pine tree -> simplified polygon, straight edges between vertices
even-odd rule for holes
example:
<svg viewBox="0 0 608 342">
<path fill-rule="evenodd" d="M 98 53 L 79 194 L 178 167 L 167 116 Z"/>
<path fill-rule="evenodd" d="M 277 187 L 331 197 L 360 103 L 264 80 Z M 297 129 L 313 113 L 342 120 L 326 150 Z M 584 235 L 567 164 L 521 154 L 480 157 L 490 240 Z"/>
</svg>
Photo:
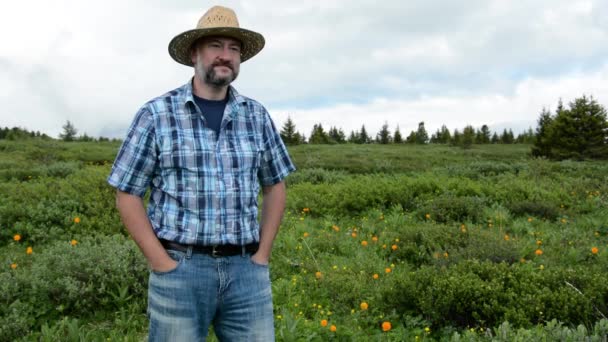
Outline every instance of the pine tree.
<svg viewBox="0 0 608 342">
<path fill-rule="evenodd" d="M 320 123 L 318 124 L 314 124 L 313 127 L 310 137 L 309 142 L 311 144 L 328 144 L 329 142 L 329 138 L 327 134 L 324 130 L 321 124 Z"/>
<path fill-rule="evenodd" d="M 491 141 L 492 144 L 496 144 L 499 143 L 500 140 L 497 133 L 495 131 L 492 136 Z"/>
<path fill-rule="evenodd" d="M 77 131 L 73 124 L 68 120 L 64 126 L 62 126 L 63 130 L 63 134 L 60 134 L 60 138 L 65 141 L 72 141 L 76 138 Z"/>
<path fill-rule="evenodd" d="M 390 132 L 388 128 L 388 124 L 385 122 L 380 130 L 377 135 L 377 142 L 381 144 L 389 144 L 391 141 L 391 136 Z"/>
<path fill-rule="evenodd" d="M 470 125 L 469 125 L 464 128 L 461 141 L 461 146 L 465 149 L 471 148 L 471 147 L 475 140 L 475 129 Z"/>
<path fill-rule="evenodd" d="M 418 126 L 418 128 L 416 132 L 416 143 L 419 144 L 427 144 L 429 139 L 429 137 L 424 125 L 424 122 L 420 122 Z"/>
<path fill-rule="evenodd" d="M 411 144 L 415 144 L 417 140 L 416 133 L 416 131 L 411 131 L 407 138 L 406 139 L 406 143 Z"/>
<path fill-rule="evenodd" d="M 458 146 L 461 145 L 462 141 L 462 135 L 459 131 L 458 129 L 454 129 L 454 131 L 450 141 L 450 145 L 454 146 Z"/>
<path fill-rule="evenodd" d="M 395 144 L 399 144 L 403 143 L 403 139 L 401 134 L 400 131 L 398 124 L 397 126 L 393 136 L 393 141 Z"/>
<path fill-rule="evenodd" d="M 299 137 L 296 136 L 296 130 L 295 125 L 292 120 L 289 116 L 288 117 L 281 130 L 280 133 L 281 138 L 286 145 L 295 145 L 299 144 Z"/>
<path fill-rule="evenodd" d="M 489 144 L 491 139 L 490 134 L 489 128 L 485 123 L 481 128 L 481 141 L 477 143 L 484 144 Z"/>
<path fill-rule="evenodd" d="M 368 134 L 366 130 L 364 125 L 362 125 L 362 127 L 358 135 L 358 143 L 362 144 L 366 144 L 371 142 L 371 139 Z"/>
<path fill-rule="evenodd" d="M 551 154 L 558 159 L 573 158 L 579 159 L 586 158 L 608 158 L 608 126 L 606 109 L 591 97 L 587 98 L 584 94 L 582 98 L 578 98 L 569 103 L 569 109 L 562 109 L 558 111 L 550 127 Z"/>
</svg>

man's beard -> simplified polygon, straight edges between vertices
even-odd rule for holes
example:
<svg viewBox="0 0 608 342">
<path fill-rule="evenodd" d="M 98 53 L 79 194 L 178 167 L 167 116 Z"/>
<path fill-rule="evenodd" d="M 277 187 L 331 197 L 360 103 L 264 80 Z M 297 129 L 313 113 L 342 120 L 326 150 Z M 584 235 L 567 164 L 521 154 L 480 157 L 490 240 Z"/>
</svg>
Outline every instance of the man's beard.
<svg viewBox="0 0 608 342">
<path fill-rule="evenodd" d="M 214 63 L 210 65 L 208 69 L 205 69 L 201 60 L 199 56 L 195 67 L 198 76 L 203 83 L 210 85 L 220 87 L 227 86 L 233 82 L 237 78 L 238 74 L 230 63 Z M 232 76 L 228 76 L 222 77 L 218 76 L 215 70 L 215 66 L 224 66 L 229 68 L 232 72 Z"/>
</svg>

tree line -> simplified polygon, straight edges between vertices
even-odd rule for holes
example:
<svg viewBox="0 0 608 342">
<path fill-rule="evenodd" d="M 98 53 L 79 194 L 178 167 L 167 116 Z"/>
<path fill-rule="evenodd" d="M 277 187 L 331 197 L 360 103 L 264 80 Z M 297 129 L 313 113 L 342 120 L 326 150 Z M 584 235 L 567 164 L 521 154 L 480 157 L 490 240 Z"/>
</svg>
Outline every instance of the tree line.
<svg viewBox="0 0 608 342">
<path fill-rule="evenodd" d="M 44 133 L 37 131 L 30 131 L 26 129 L 18 127 L 3 127 L 5 128 L 0 127 L 0 140 L 24 140 L 31 139 L 52 140 L 56 140 Z M 85 133 L 79 136 L 77 135 L 78 131 L 72 123 L 68 120 L 62 127 L 63 130 L 59 137 L 61 140 L 70 142 L 73 141 L 89 142 L 118 141 L 118 139 L 112 139 L 104 137 L 99 137 L 97 138 L 89 136 Z"/>
<path fill-rule="evenodd" d="M 529 129 L 515 137 L 511 129 L 505 129 L 500 133 L 490 131 L 486 124 L 478 128 L 468 125 L 461 130 L 455 129 L 451 131 L 444 125 L 434 133 L 429 136 L 423 122 L 419 122 L 417 130 L 412 130 L 407 137 L 403 137 L 398 126 L 391 132 L 386 121 L 375 137 L 368 133 L 364 125 L 358 130 L 352 131 L 347 136 L 342 128 L 330 127 L 327 132 L 320 123 L 315 124 L 308 139 L 301 133 L 297 131 L 293 121 L 290 116 L 282 127 L 280 134 L 283 140 L 287 145 L 310 144 L 369 144 L 373 143 L 382 144 L 444 144 L 469 148 L 474 144 L 510 144 L 519 143 L 532 144 L 531 154 L 534 156 L 560 160 L 565 159 L 608 159 L 608 126 L 606 109 L 593 98 L 584 95 L 568 104 L 567 109 L 559 99 L 555 113 L 551 113 L 548 109 L 543 108 L 540 114 L 536 131 Z"/>
<path fill-rule="evenodd" d="M 486 124 L 476 129 L 470 125 L 466 126 L 462 131 L 456 129 L 452 132 L 444 125 L 429 137 L 424 122 L 420 122 L 417 129 L 404 138 L 398 125 L 392 133 L 386 121 L 380 131 L 374 136 L 368 133 L 364 124 L 358 131 L 351 131 L 347 137 L 342 128 L 332 127 L 326 132 L 321 123 L 314 124 L 308 141 L 304 135 L 296 131 L 295 124 L 289 116 L 279 133 L 286 145 L 295 145 L 307 143 L 312 144 L 343 144 L 347 143 L 360 144 L 369 144 L 373 143 L 382 144 L 448 144 L 467 148 L 474 144 L 492 144 L 535 143 L 535 133 L 531 128 L 515 137 L 511 129 L 504 129 L 501 134 L 491 132 Z"/>
</svg>

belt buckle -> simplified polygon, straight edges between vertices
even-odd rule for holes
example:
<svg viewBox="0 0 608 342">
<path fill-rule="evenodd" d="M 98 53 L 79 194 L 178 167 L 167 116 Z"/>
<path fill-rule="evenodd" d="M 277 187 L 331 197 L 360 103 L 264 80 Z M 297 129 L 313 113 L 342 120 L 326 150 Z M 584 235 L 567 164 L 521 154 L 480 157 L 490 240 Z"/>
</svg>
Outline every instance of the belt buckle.
<svg viewBox="0 0 608 342">
<path fill-rule="evenodd" d="M 218 254 L 219 251 L 217 249 L 218 245 L 214 245 L 212 246 L 211 255 L 212 257 L 216 258 L 220 256 L 222 256 Z"/>
</svg>

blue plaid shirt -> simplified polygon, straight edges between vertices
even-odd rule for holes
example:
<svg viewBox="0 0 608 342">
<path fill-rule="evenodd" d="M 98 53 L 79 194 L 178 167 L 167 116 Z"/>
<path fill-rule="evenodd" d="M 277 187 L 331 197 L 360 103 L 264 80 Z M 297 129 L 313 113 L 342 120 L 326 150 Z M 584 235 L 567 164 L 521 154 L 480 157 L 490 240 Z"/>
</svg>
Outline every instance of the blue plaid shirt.
<svg viewBox="0 0 608 342">
<path fill-rule="evenodd" d="M 193 100 L 191 81 L 183 86 L 154 99 L 145 104 L 138 112 L 119 151 L 108 179 L 108 183 L 121 191 L 143 197 L 149 186 L 151 190 L 147 213 L 157 237 L 185 244 L 210 245 L 234 244 L 241 245 L 259 241 L 258 200 L 260 185 L 269 186 L 280 182 L 295 168 L 281 139 L 267 111 L 260 103 L 239 94 L 232 86 L 228 91 L 229 97 L 218 137 L 214 131 L 206 127 L 201 111 Z"/>
</svg>

